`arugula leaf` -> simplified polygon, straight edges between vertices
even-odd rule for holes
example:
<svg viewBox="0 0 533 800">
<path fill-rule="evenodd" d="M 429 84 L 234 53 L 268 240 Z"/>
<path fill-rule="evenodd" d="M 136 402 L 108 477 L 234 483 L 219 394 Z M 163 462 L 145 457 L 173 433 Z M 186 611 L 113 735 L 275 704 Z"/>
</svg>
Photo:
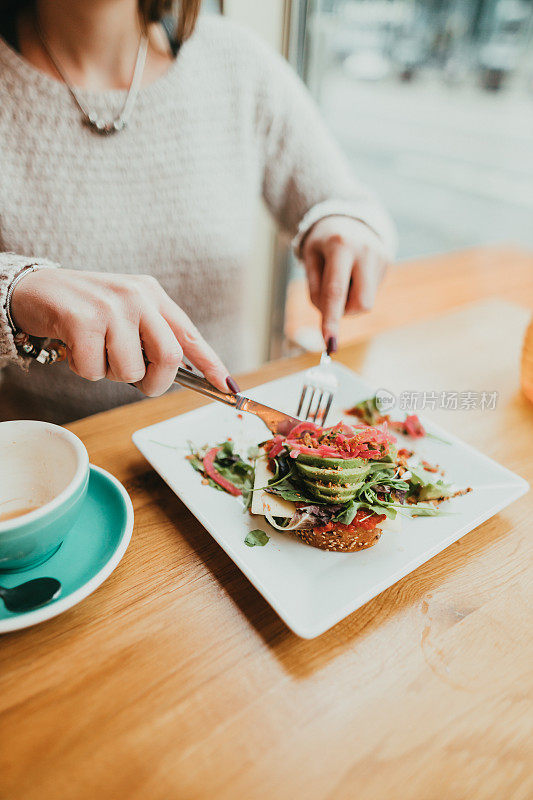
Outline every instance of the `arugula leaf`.
<svg viewBox="0 0 533 800">
<path fill-rule="evenodd" d="M 203 473 L 204 469 L 203 467 L 203 463 L 199 458 L 195 456 L 192 456 L 187 459 L 189 463 L 196 471 L 201 472 Z"/>
<path fill-rule="evenodd" d="M 268 542 L 270 538 L 265 532 L 259 529 L 256 529 L 249 532 L 246 536 L 244 540 L 245 544 L 250 547 L 259 546 L 265 546 Z"/>
<path fill-rule="evenodd" d="M 334 519 L 339 522 L 348 525 L 353 521 L 357 512 L 362 504 L 357 501 L 352 501 L 336 515 L 335 515 Z"/>
<path fill-rule="evenodd" d="M 453 491 L 449 485 L 438 480 L 436 484 L 428 485 L 421 488 L 418 497 L 420 501 L 429 500 L 445 499 L 451 497 Z"/>
<path fill-rule="evenodd" d="M 252 474 L 251 476 L 247 476 L 244 480 L 242 488 L 242 496 L 244 504 L 244 511 L 250 508 L 252 502 L 253 494 L 254 478 Z"/>
<path fill-rule="evenodd" d="M 380 515 L 386 515 L 388 518 L 395 519 L 397 512 L 393 504 L 381 505 L 383 504 L 370 504 L 367 502 L 355 500 L 348 504 L 348 505 L 335 515 L 334 519 L 339 522 L 349 525 L 355 517 L 358 510 L 362 508 L 368 509 L 372 513 Z"/>
<path fill-rule="evenodd" d="M 205 475 L 205 473 L 204 472 L 204 477 L 207 481 L 209 486 L 219 491 L 225 492 L 225 489 L 217 483 L 211 478 Z"/>
<path fill-rule="evenodd" d="M 292 465 L 282 463 L 278 465 L 278 459 L 276 459 L 276 474 L 268 482 L 265 491 L 280 496 L 284 499 L 294 502 L 302 502 L 310 504 L 324 504 L 312 497 L 307 495 L 301 487 Z M 280 476 L 284 469 L 288 469 L 289 471 Z"/>
<path fill-rule="evenodd" d="M 255 473 L 254 466 L 246 461 L 238 454 L 234 452 L 234 443 L 228 440 L 220 445 L 220 449 L 215 458 L 214 464 L 218 473 L 235 485 L 241 490 L 244 504 L 246 510 L 250 507 Z M 203 463 L 203 459 L 210 447 L 196 448 L 192 442 L 188 442 L 191 455 L 186 457 L 192 467 L 203 475 L 204 481 L 213 488 L 219 491 L 227 491 L 206 474 Z"/>
<path fill-rule="evenodd" d="M 243 494 L 243 498 L 247 503 L 250 484 L 253 485 L 254 467 L 242 459 L 233 449 L 233 442 L 228 441 L 220 445 L 221 449 L 217 454 L 214 464 L 216 468 L 217 472 L 240 489 Z"/>
<path fill-rule="evenodd" d="M 273 477 L 268 480 L 269 485 L 275 485 L 279 482 L 292 475 L 295 474 L 295 470 L 294 461 L 287 458 L 284 454 L 281 454 L 274 459 L 275 472 Z"/>
<path fill-rule="evenodd" d="M 419 500 L 427 500 L 445 498 L 450 497 L 453 493 L 452 485 L 445 483 L 442 479 L 434 480 L 434 473 L 428 472 L 422 468 L 414 468 L 410 467 L 411 477 L 409 481 L 412 492 Z"/>
<path fill-rule="evenodd" d="M 368 425 L 372 426 L 376 424 L 381 415 L 376 402 L 376 397 L 374 396 L 362 401 L 356 404 L 351 411 L 355 411 L 356 408 L 359 413 L 358 416 Z"/>
<path fill-rule="evenodd" d="M 268 493 L 274 494 L 292 502 L 302 502 L 315 505 L 324 504 L 319 501 L 306 496 L 293 487 L 288 485 L 287 487 L 283 486 L 269 487 L 265 488 Z"/>
</svg>

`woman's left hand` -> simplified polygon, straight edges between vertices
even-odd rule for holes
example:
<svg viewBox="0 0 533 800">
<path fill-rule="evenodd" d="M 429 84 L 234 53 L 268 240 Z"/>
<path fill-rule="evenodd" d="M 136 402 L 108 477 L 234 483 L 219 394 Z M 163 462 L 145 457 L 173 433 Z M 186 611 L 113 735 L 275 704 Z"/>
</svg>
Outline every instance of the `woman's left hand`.
<svg viewBox="0 0 533 800">
<path fill-rule="evenodd" d="M 378 286 L 385 273 L 389 260 L 382 242 L 374 231 L 362 222 L 345 216 L 330 216 L 319 220 L 311 229 L 304 241 L 302 256 L 307 275 L 311 300 L 322 314 L 322 333 L 329 353 L 337 350 L 337 341 L 340 320 L 345 313 L 352 314 L 369 310 L 373 307 Z"/>
</svg>

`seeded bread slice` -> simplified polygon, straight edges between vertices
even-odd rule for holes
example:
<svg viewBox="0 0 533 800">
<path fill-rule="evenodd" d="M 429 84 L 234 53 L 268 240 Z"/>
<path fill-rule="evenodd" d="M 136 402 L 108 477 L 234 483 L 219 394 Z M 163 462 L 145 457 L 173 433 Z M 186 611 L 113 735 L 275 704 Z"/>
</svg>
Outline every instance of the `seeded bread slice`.
<svg viewBox="0 0 533 800">
<path fill-rule="evenodd" d="M 322 532 L 318 529 L 310 529 L 294 530 L 295 535 L 307 544 L 324 550 L 340 552 L 353 552 L 358 550 L 367 549 L 377 543 L 381 535 L 381 529 L 377 527 L 371 531 L 360 526 L 352 531 L 340 530 L 342 529 Z"/>
</svg>

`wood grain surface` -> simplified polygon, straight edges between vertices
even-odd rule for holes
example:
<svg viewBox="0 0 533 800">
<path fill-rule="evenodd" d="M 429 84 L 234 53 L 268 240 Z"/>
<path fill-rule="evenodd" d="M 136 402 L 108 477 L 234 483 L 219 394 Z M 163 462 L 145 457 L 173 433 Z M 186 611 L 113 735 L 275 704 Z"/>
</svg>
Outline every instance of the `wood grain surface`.
<svg viewBox="0 0 533 800">
<path fill-rule="evenodd" d="M 130 440 L 133 430 L 201 404 L 191 393 L 181 392 L 88 418 L 70 426 L 87 445 L 92 462 L 113 472 L 126 485 L 134 504 L 136 521 L 132 542 L 121 564 L 104 585 L 77 607 L 41 625 L 0 637 L 0 799 L 5 800 L 166 800 L 198 798 L 296 800 L 527 800 L 533 796 L 531 569 L 533 503 L 529 493 L 314 641 L 300 640 L 290 632 L 232 562 L 136 451 Z M 533 408 L 519 392 L 520 345 L 531 312 L 496 299 L 384 333 L 342 350 L 338 360 L 391 390 L 498 390 L 500 399 L 494 411 L 434 411 L 434 419 L 513 470 L 533 482 Z M 271 364 L 241 380 L 243 388 L 303 368 L 314 360 L 308 355 Z"/>
</svg>

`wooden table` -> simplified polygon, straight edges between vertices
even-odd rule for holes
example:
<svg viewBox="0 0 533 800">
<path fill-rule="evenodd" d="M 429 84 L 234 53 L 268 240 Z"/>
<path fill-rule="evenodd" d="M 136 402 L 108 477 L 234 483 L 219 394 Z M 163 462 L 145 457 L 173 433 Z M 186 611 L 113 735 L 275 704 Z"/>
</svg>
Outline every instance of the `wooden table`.
<svg viewBox="0 0 533 800">
<path fill-rule="evenodd" d="M 533 588 L 527 569 L 531 560 L 533 502 L 529 494 L 441 553 L 316 640 L 305 641 L 292 634 L 219 547 L 134 449 L 129 438 L 135 429 L 194 407 L 198 399 L 185 392 L 109 412 L 71 425 L 87 446 L 92 460 L 121 478 L 132 497 L 137 520 L 131 545 L 117 570 L 90 598 L 55 620 L 0 638 L 0 799 L 5 800 L 183 800 L 202 799 L 327 800 L 524 800 L 533 796 L 531 702 L 533 652 L 530 617 Z M 519 350 L 529 312 L 515 305 L 490 300 L 435 319 L 391 331 L 341 351 L 339 360 L 392 390 L 499 390 L 496 411 L 434 411 L 434 419 L 533 482 L 533 409 L 519 393 Z M 308 355 L 268 365 L 241 381 L 244 387 L 308 366 L 313 359 Z"/>
</svg>

